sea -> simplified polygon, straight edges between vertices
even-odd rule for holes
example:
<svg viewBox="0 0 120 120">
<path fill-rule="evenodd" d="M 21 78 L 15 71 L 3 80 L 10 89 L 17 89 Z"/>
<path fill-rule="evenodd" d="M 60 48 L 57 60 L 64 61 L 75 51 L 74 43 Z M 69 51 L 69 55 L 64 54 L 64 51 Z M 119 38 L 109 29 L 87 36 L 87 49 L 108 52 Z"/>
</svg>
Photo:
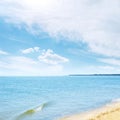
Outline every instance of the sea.
<svg viewBox="0 0 120 120">
<path fill-rule="evenodd" d="M 95 109 L 113 101 L 118 100 L 120 100 L 120 76 L 58 76 L 50 77 L 46 76 L 48 77 L 0 77 L 0 120 L 58 120 L 59 118 L 73 114 L 80 113 L 91 110 Z M 38 109 L 36 111 L 36 108 L 40 108 Z"/>
</svg>

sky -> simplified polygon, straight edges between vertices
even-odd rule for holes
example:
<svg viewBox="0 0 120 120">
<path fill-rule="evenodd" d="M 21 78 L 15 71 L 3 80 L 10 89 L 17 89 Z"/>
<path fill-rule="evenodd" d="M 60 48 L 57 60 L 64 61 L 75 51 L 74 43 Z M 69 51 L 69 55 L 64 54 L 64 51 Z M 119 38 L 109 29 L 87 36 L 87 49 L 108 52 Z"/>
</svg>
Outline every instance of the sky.
<svg viewBox="0 0 120 120">
<path fill-rule="evenodd" d="M 120 0 L 56 0 L 2 0 L 0 2 L 0 76 L 54 76 L 58 75 L 79 74 L 112 74 L 116 74 L 120 73 Z"/>
</svg>

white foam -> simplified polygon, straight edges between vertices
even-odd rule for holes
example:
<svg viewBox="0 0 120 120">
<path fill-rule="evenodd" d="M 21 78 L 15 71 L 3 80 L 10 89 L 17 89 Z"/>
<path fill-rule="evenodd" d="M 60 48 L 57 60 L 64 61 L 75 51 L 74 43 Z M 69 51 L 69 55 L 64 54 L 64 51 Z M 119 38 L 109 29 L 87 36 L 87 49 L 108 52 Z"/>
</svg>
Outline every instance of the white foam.
<svg viewBox="0 0 120 120">
<path fill-rule="evenodd" d="M 113 104 L 115 102 L 120 102 L 120 98 L 112 100 Z"/>
</svg>

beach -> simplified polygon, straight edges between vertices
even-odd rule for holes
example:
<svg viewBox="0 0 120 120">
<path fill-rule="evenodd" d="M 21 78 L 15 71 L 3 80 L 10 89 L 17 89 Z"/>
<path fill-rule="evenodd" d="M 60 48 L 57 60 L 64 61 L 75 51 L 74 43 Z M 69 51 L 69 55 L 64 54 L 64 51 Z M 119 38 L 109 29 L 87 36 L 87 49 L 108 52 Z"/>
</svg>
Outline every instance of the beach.
<svg viewBox="0 0 120 120">
<path fill-rule="evenodd" d="M 102 107 L 88 112 L 83 113 L 70 116 L 65 117 L 58 120 L 120 120 L 120 101 L 115 101 L 117 102 L 113 102 Z"/>
</svg>

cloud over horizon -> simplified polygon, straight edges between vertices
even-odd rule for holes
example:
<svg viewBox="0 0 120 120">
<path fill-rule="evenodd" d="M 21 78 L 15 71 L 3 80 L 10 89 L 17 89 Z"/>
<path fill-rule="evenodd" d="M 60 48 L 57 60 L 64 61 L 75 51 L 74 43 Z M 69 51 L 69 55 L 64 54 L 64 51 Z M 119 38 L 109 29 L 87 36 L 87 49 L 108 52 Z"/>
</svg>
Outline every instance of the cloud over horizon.
<svg viewBox="0 0 120 120">
<path fill-rule="evenodd" d="M 120 66 L 120 60 L 119 59 L 109 58 L 103 58 L 105 59 L 100 59 L 100 61 L 107 64 L 116 66 Z"/>
<path fill-rule="evenodd" d="M 22 55 L 15 55 L 11 54 L 9 55 L 4 51 L 0 51 L 0 55 L 6 55 L 8 56 L 4 57 L 2 57 L 0 56 L 0 76 L 22 76 L 20 75 L 26 76 L 26 75 L 30 76 L 34 76 L 38 75 L 42 76 L 49 75 L 61 75 L 66 73 L 63 73 L 63 69 L 64 69 L 63 63 L 69 62 L 69 59 L 66 58 L 55 53 L 54 52 L 54 51 L 50 49 L 44 50 L 43 48 L 43 50 L 38 47 L 33 47 L 25 49 L 19 51 L 23 53 Z M 27 54 L 35 54 L 35 52 L 39 54 L 38 55 L 37 57 L 28 57 Z"/>
<path fill-rule="evenodd" d="M 63 73 L 63 66 L 58 64 L 56 65 L 50 65 L 44 64 L 38 61 L 39 60 L 34 60 L 31 58 L 23 56 L 9 56 L 3 59 L 0 59 L 0 76 L 22 76 L 20 75 L 25 76 L 44 76 L 48 75 L 52 76 L 51 75 L 55 76 L 56 75 L 61 75 L 66 73 Z"/>
</svg>

